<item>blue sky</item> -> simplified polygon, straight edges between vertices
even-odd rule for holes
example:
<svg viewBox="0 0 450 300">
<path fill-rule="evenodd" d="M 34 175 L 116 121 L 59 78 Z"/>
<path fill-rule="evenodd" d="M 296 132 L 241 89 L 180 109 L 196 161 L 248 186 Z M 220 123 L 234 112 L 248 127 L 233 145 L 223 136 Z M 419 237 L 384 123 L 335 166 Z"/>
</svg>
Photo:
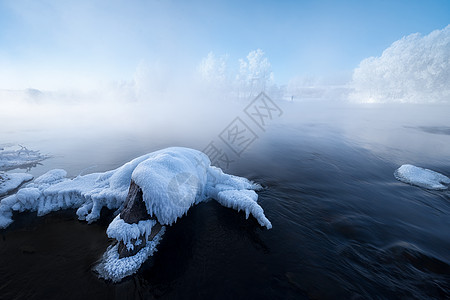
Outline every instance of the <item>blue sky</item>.
<svg viewBox="0 0 450 300">
<path fill-rule="evenodd" d="M 23 88 L 30 87 L 47 89 L 83 85 L 97 81 L 120 80 L 130 80 L 140 61 L 158 62 L 174 74 L 188 76 L 211 50 L 217 55 L 229 54 L 229 66 L 237 66 L 237 60 L 246 56 L 249 51 L 259 48 L 265 52 L 272 65 L 276 82 L 283 83 L 296 76 L 342 76 L 350 74 L 362 59 L 371 56 L 377 56 L 393 42 L 406 35 L 417 32 L 427 34 L 433 30 L 445 28 L 450 22 L 450 1 L 212 1 L 49 1 L 0 0 L 0 88 Z"/>
</svg>

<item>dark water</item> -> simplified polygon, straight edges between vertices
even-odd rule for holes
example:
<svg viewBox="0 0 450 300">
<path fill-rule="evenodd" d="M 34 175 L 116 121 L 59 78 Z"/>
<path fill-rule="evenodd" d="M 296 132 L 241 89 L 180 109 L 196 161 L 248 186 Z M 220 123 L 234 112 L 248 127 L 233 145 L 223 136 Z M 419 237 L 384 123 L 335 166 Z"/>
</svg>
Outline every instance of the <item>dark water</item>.
<svg viewBox="0 0 450 300">
<path fill-rule="evenodd" d="M 188 214 L 167 230 L 156 254 L 143 265 L 137 274 L 115 284 L 98 279 L 91 269 L 110 243 L 105 234 L 108 223 L 112 218 L 111 212 L 104 211 L 100 222 L 89 225 L 77 220 L 73 211 L 56 212 L 38 219 L 32 212 L 15 216 L 15 223 L 1 232 L 0 249 L 0 299 L 187 299 L 191 298 L 212 299 L 448 299 L 450 295 L 450 191 L 427 191 L 394 180 L 393 171 L 403 163 L 413 163 L 450 175 L 448 127 L 416 130 L 406 123 L 370 130 L 382 132 L 375 137 L 362 134 L 364 127 L 356 134 L 321 123 L 302 123 L 280 122 L 270 127 L 242 157 L 228 169 L 228 173 L 244 176 L 262 184 L 264 188 L 259 194 L 259 201 L 274 226 L 271 230 L 262 229 L 253 218 L 245 219 L 245 214 L 221 206 L 213 201 L 193 207 Z M 140 153 L 144 146 L 132 147 L 134 139 L 130 138 L 126 150 L 115 155 L 125 159 L 110 159 L 112 168 Z M 433 153 L 414 146 L 425 142 L 429 144 L 426 149 L 440 148 Z M 392 142 L 386 142 L 385 138 L 397 130 Z M 184 145 L 199 148 L 203 146 L 191 142 Z M 152 150 L 166 145 L 161 143 L 148 148 Z M 41 168 L 50 168 L 55 163 L 50 161 Z"/>
</svg>

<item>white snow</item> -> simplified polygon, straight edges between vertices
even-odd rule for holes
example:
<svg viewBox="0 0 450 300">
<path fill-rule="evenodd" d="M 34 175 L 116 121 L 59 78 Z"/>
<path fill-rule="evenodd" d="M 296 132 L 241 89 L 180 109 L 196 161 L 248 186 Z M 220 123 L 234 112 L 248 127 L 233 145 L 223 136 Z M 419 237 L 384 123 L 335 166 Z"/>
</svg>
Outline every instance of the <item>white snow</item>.
<svg viewBox="0 0 450 300">
<path fill-rule="evenodd" d="M 105 206 L 111 209 L 117 209 L 122 206 L 126 198 L 131 178 L 142 188 L 145 203 L 149 214 L 156 217 L 161 224 L 170 225 L 185 213 L 192 205 L 211 198 L 215 199 L 225 206 L 245 210 L 247 214 L 251 214 L 263 225 L 271 229 L 270 224 L 258 208 L 257 199 L 257 194 L 250 190 L 258 190 L 260 186 L 244 178 L 223 173 L 219 168 L 210 166 L 210 159 L 200 151 L 186 148 L 175 147 L 161 150 L 141 156 L 114 170 L 103 173 L 95 173 L 68 179 L 64 170 L 52 170 L 39 177 L 16 194 L 3 199 L 0 203 L 0 227 L 5 229 L 12 221 L 12 211 L 37 211 L 38 215 L 43 215 L 49 212 L 65 208 L 78 208 L 77 213 L 79 219 L 91 222 L 99 218 L 101 208 Z"/>
<path fill-rule="evenodd" d="M 223 173 L 221 169 L 211 166 L 209 158 L 202 152 L 186 148 L 170 148 L 154 152 L 152 156 L 138 165 L 132 173 L 132 179 L 143 190 L 143 198 L 148 212 L 151 216 L 155 216 L 162 225 L 170 225 L 186 213 L 191 206 L 200 202 L 213 198 L 225 206 L 246 211 L 247 215 L 251 214 L 264 226 L 271 229 L 271 224 L 265 217 L 262 209 L 256 202 L 258 197 L 253 189 L 261 189 L 260 185 L 251 182 L 244 178 Z"/>
<path fill-rule="evenodd" d="M 29 181 L 34 178 L 31 174 L 23 173 L 10 173 L 0 172 L 0 196 L 6 195 L 6 194 L 20 186 L 23 182 Z"/>
<path fill-rule="evenodd" d="M 395 178 L 403 182 L 421 187 L 428 189 L 437 190 L 444 190 L 448 188 L 446 185 L 450 184 L 450 178 L 444 175 L 434 171 L 411 165 L 405 164 L 396 170 L 394 174 Z"/>
<path fill-rule="evenodd" d="M 207 174 L 210 164 L 209 158 L 200 151 L 184 148 L 169 148 L 162 151 L 157 151 L 154 156 L 146 160 L 137 166 L 132 175 L 132 179 L 143 190 L 143 198 L 148 212 L 151 216 L 155 215 L 160 223 L 164 225 L 170 225 L 187 212 L 188 209 L 194 204 L 205 200 L 209 197 L 206 192 Z"/>
<path fill-rule="evenodd" d="M 105 206 L 111 209 L 119 209 L 124 202 L 126 198 L 131 179 L 131 174 L 138 164 L 148 158 L 151 157 L 152 153 L 137 158 L 114 170 L 103 173 L 95 173 L 77 177 L 73 179 L 68 179 L 64 170 L 52 170 L 41 176 L 14 195 L 9 196 L 0 202 L 0 228 L 6 228 L 12 221 L 12 211 L 36 211 L 39 216 L 44 215 L 52 211 L 68 208 L 78 208 L 77 213 L 79 219 L 91 222 L 99 218 L 101 209 Z"/>
<path fill-rule="evenodd" d="M 36 164 L 50 157 L 47 155 L 43 155 L 38 151 L 30 150 L 23 146 L 17 146 L 0 147 L 0 171 L 10 170 L 21 167 L 24 168 Z"/>
<path fill-rule="evenodd" d="M 49 185 L 53 184 L 58 183 L 65 180 L 66 175 L 67 177 L 67 173 L 65 170 L 61 169 L 54 169 L 49 171 L 43 175 L 42 175 L 33 181 L 35 182 L 29 186 L 36 185 L 50 184 Z"/>
<path fill-rule="evenodd" d="M 147 242 L 146 246 L 141 249 L 136 255 L 128 257 L 119 258 L 118 248 L 118 244 L 109 247 L 98 264 L 93 268 L 99 275 L 99 277 L 117 282 L 127 276 L 134 274 L 147 259 L 150 256 L 157 250 L 156 247 L 159 243 L 165 231 L 164 225 L 161 230 L 152 240 Z"/>
</svg>

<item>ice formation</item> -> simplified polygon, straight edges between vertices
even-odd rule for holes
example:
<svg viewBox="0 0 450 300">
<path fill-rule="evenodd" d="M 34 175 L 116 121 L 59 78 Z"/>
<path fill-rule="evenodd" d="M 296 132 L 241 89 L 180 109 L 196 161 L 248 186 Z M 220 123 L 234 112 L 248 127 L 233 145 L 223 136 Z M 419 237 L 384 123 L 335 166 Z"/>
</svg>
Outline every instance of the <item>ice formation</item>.
<svg viewBox="0 0 450 300">
<path fill-rule="evenodd" d="M 151 257 L 155 251 L 157 251 L 156 247 L 159 243 L 164 233 L 165 229 L 164 226 L 162 229 L 151 241 L 147 242 L 146 246 L 140 250 L 137 254 L 129 257 L 119 258 L 118 248 L 118 244 L 108 247 L 101 260 L 94 268 L 101 278 L 115 282 L 119 281 L 125 277 L 134 274 L 147 259 L 150 255 Z"/>
<path fill-rule="evenodd" d="M 11 170 L 17 168 L 26 168 L 34 165 L 50 157 L 47 155 L 43 155 L 38 151 L 30 150 L 23 146 L 19 145 L 20 148 L 14 146 L 4 147 L 2 146 L 0 149 L 0 171 L 4 171 Z"/>
<path fill-rule="evenodd" d="M 108 237 L 116 239 L 118 241 L 123 241 L 128 249 L 133 249 L 134 245 L 132 244 L 132 240 L 138 240 L 139 237 L 144 236 L 146 241 L 151 232 L 152 227 L 156 224 L 156 220 L 142 220 L 137 223 L 131 224 L 127 223 L 119 217 L 121 215 L 117 215 L 114 220 L 110 223 L 108 227 L 107 232 Z"/>
<path fill-rule="evenodd" d="M 403 182 L 421 187 L 428 189 L 437 190 L 443 190 L 448 189 L 446 185 L 450 184 L 450 178 L 444 175 L 434 171 L 411 165 L 405 164 L 396 170 L 394 174 L 395 178 Z"/>
<path fill-rule="evenodd" d="M 192 205 L 211 199 L 215 199 L 224 206 L 245 211 L 247 218 L 251 213 L 261 225 L 270 229 L 272 225 L 257 202 L 258 196 L 255 191 L 262 187 L 244 178 L 223 173 L 221 169 L 211 166 L 209 158 L 202 152 L 188 148 L 174 147 L 161 150 L 141 156 L 114 170 L 103 173 L 95 173 L 68 179 L 66 171 L 58 169 L 52 170 L 39 177 L 15 194 L 5 198 L 0 203 L 0 228 L 4 228 L 13 222 L 12 217 L 14 211 L 37 211 L 38 216 L 57 210 L 67 208 L 76 208 L 79 219 L 91 222 L 99 218 L 101 209 L 106 206 L 110 209 L 119 209 L 123 207 L 132 180 L 141 188 L 145 208 L 152 219 L 140 221 L 134 224 L 125 223 L 119 215 L 112 221 L 107 230 L 108 236 L 124 243 L 127 248 L 133 248 L 140 236 L 146 240 L 157 221 L 162 225 L 170 225 L 185 214 Z M 135 272 L 146 258 L 152 254 L 164 230 L 164 228 L 136 254 L 130 257 L 119 258 L 116 246 L 109 248 L 97 270 L 101 277 L 116 281 Z"/>
<path fill-rule="evenodd" d="M 6 195 L 8 193 L 19 187 L 21 184 L 27 181 L 29 181 L 34 178 L 31 174 L 23 173 L 10 173 L 0 172 L 0 196 Z"/>
</svg>

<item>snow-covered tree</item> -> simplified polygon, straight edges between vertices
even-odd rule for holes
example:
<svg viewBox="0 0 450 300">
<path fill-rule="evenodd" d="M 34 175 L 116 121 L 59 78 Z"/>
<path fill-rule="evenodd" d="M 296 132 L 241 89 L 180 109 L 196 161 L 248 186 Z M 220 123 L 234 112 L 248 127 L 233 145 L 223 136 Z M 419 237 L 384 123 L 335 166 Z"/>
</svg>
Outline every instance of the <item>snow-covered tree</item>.
<svg viewBox="0 0 450 300">
<path fill-rule="evenodd" d="M 227 65 L 228 55 L 217 56 L 211 52 L 202 60 L 198 67 L 198 73 L 204 86 L 209 94 L 211 91 L 218 92 L 223 96 L 228 98 L 233 97 L 244 99 L 251 98 L 257 96 L 260 92 L 265 91 L 273 90 L 273 74 L 271 71 L 271 65 L 261 48 L 250 52 L 245 59 L 239 59 L 237 68 L 232 73 Z"/>
<path fill-rule="evenodd" d="M 359 67 L 354 70 L 352 84 L 355 92 L 351 95 L 352 100 L 360 102 L 414 102 L 418 103 L 435 102 L 450 102 L 450 25 L 441 30 L 436 30 L 425 36 L 417 33 L 409 35 L 395 42 L 378 57 L 371 57 L 364 60 L 360 63 Z"/>
<path fill-rule="evenodd" d="M 198 68 L 198 70 L 202 79 L 209 84 L 215 85 L 215 86 L 224 84 L 227 80 L 227 61 L 228 55 L 223 55 L 217 58 L 214 53 L 210 52 L 201 62 Z"/>
<path fill-rule="evenodd" d="M 261 92 L 266 91 L 268 87 L 272 84 L 273 80 L 273 74 L 271 71 L 271 65 L 268 60 L 264 53 L 261 49 L 251 51 L 247 56 L 246 59 L 240 59 L 239 62 L 240 66 L 238 76 L 237 74 L 236 79 L 239 91 L 239 97 L 246 98 L 255 96 Z"/>
</svg>

